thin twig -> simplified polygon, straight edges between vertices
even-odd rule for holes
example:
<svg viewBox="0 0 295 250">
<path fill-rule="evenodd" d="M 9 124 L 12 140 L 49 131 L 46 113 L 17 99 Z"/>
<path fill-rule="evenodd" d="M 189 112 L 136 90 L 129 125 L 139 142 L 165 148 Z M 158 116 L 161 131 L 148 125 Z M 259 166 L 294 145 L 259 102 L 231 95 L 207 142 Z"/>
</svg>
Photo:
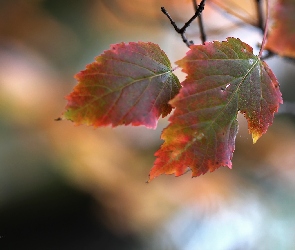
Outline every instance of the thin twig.
<svg viewBox="0 0 295 250">
<path fill-rule="evenodd" d="M 165 14 L 170 21 L 176 32 L 180 34 L 184 43 L 189 47 L 191 47 L 189 46 L 193 44 L 193 42 L 192 41 L 188 41 L 188 40 L 185 35 L 184 32 L 181 32 L 181 29 L 178 28 L 176 24 L 171 17 L 164 7 L 161 7 L 161 11 Z"/>
<path fill-rule="evenodd" d="M 170 21 L 176 32 L 180 34 L 184 43 L 189 47 L 194 44 L 193 41 L 188 41 L 184 33 L 185 33 L 186 30 L 194 20 L 196 18 L 201 14 L 204 9 L 206 0 L 202 0 L 200 4 L 197 8 L 194 15 L 186 22 L 182 28 L 178 28 L 176 24 L 171 17 L 164 7 L 161 7 L 161 11 L 165 14 Z"/>
<path fill-rule="evenodd" d="M 205 1 L 207 0 L 202 0 L 200 4 L 195 12 L 195 13 L 184 25 L 180 30 L 180 31 L 185 32 L 186 28 L 189 27 L 189 26 L 192 22 L 196 18 L 201 14 L 204 9 L 205 5 Z"/>
<path fill-rule="evenodd" d="M 161 11 L 165 14 L 170 21 L 172 25 L 178 34 L 179 32 L 180 34 L 180 29 L 178 28 L 176 24 L 171 17 L 164 7 L 161 7 Z"/>
<path fill-rule="evenodd" d="M 202 15 L 201 13 L 198 17 L 198 21 L 200 33 L 200 37 L 202 44 L 205 44 L 206 40 L 206 36 L 204 28 Z M 193 4 L 195 12 L 197 12 L 198 8 L 197 0 L 193 0 Z"/>
<path fill-rule="evenodd" d="M 268 0 L 266 0 L 266 18 L 264 30 L 264 34 L 261 46 L 258 57 L 260 58 L 262 57 L 262 53 L 264 49 L 267 37 L 268 26 L 269 20 L 269 16 L 270 12 Z"/>
</svg>

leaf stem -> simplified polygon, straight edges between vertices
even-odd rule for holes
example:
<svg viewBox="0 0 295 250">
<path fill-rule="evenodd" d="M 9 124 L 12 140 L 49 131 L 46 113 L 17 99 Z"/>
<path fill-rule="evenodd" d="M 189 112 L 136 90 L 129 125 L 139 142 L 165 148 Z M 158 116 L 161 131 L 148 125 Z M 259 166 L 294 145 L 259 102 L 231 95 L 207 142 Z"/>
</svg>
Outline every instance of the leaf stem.
<svg viewBox="0 0 295 250">
<path fill-rule="evenodd" d="M 161 7 L 161 11 L 165 14 L 170 21 L 176 32 L 180 34 L 184 43 L 189 47 L 194 44 L 193 41 L 188 41 L 184 33 L 185 33 L 186 30 L 194 20 L 196 18 L 201 14 L 204 9 L 206 0 L 202 0 L 199 6 L 198 5 L 195 11 L 195 14 L 186 22 L 182 28 L 178 28 L 176 24 L 171 17 L 164 7 Z"/>
<path fill-rule="evenodd" d="M 269 4 L 268 0 L 266 0 L 266 19 L 265 23 L 264 32 L 263 38 L 260 50 L 258 57 L 260 58 L 262 57 L 262 53 L 264 49 L 267 37 L 268 26 L 269 20 L 270 11 Z"/>
<path fill-rule="evenodd" d="M 206 36 L 204 28 L 202 15 L 201 13 L 198 17 L 198 21 L 200 33 L 200 37 L 202 44 L 205 44 L 206 40 Z M 195 12 L 197 12 L 198 8 L 197 0 L 193 0 L 193 4 Z"/>
</svg>

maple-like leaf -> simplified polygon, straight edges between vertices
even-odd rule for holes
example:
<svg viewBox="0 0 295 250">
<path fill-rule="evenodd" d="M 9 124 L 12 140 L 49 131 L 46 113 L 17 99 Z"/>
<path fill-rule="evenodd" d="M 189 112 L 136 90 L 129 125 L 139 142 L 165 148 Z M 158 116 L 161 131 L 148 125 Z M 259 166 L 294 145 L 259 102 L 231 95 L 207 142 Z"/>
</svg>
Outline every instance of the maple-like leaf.
<svg viewBox="0 0 295 250">
<path fill-rule="evenodd" d="M 295 57 L 295 0 L 276 0 L 275 4 L 272 10 L 273 24 L 268 34 L 268 39 L 265 48 L 270 50 L 282 56 Z"/>
<path fill-rule="evenodd" d="M 65 114 L 61 117 L 73 121 L 77 124 L 84 124 L 91 125 L 95 127 L 110 125 L 114 126 L 131 124 L 135 126 L 142 125 L 151 128 L 155 128 L 159 117 L 165 116 L 171 112 L 172 108 L 168 102 L 179 92 L 180 86 L 178 78 L 173 74 L 170 62 L 165 53 L 156 44 L 140 42 L 136 43 L 132 43 L 126 44 L 122 43 L 111 46 L 110 50 L 105 51 L 102 55 L 98 56 L 93 63 L 87 65 L 85 70 L 80 72 L 76 76 L 78 83 L 71 94 L 66 97 L 68 101 Z"/>
<path fill-rule="evenodd" d="M 235 139 L 238 129 L 237 116 L 238 110 L 244 114 L 248 122 L 248 127 L 255 143 L 262 134 L 266 132 L 273 121 L 274 112 L 277 112 L 279 105 L 282 101 L 279 85 L 274 75 L 266 63 L 253 54 L 253 50 L 250 46 L 235 38 L 229 38 L 224 42 L 211 42 L 204 45 L 194 45 L 184 58 L 176 63 L 183 69 L 187 76 L 178 95 L 169 103 L 176 108 L 169 120 L 170 124 L 163 132 L 161 138 L 166 141 L 156 153 L 157 158 L 150 174 L 150 180 L 161 174 L 169 174 L 182 175 L 189 167 L 192 171 L 192 176 L 197 176 L 216 169 L 222 166 L 232 167 L 231 161 L 235 145 Z"/>
</svg>

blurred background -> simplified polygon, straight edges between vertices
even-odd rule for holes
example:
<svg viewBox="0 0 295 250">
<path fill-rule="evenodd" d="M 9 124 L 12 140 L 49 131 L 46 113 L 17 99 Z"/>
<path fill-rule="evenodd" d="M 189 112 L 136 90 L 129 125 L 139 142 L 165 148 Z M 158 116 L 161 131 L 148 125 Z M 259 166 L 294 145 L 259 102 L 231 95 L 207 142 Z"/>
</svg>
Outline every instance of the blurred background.
<svg viewBox="0 0 295 250">
<path fill-rule="evenodd" d="M 188 49 L 160 10 L 163 5 L 180 26 L 194 14 L 192 0 L 89 0 L 85 1 L 31 0 L 0 0 L 0 249 L 165 249 L 169 250 L 242 249 L 295 249 L 295 105 L 294 62 L 276 56 L 266 60 L 279 80 L 285 103 L 266 134 L 253 146 L 244 118 L 239 116 L 240 130 L 237 137 L 232 170 L 224 168 L 197 178 L 191 178 L 190 172 L 178 178 L 171 176 L 160 176 L 147 185 L 148 173 L 154 162 L 154 153 L 162 143 L 160 136 L 162 129 L 168 125 L 167 119 L 160 119 L 157 130 L 149 130 L 143 127 L 94 128 L 83 126 L 74 126 L 70 121 L 54 122 L 64 110 L 66 103 L 64 96 L 70 93 L 77 81 L 72 77 L 112 44 L 133 41 L 149 41 L 159 44 L 173 62 L 183 57 Z M 257 23 L 255 1 L 208 1 L 203 16 L 208 40 L 224 40 L 229 36 L 237 37 L 251 45 L 257 55 L 262 38 L 261 31 L 251 25 Z M 200 43 L 197 20 L 187 30 L 188 38 Z M 177 69 L 176 73 L 182 81 L 185 76 Z M 222 3 L 226 11 L 219 8 Z"/>
</svg>

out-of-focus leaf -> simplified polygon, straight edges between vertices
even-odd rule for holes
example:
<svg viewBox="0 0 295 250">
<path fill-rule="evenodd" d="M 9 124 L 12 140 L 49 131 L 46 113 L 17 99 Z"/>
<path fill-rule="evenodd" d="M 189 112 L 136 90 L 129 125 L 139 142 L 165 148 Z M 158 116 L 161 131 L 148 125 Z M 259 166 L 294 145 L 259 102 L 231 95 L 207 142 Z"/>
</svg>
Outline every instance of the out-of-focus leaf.
<svg viewBox="0 0 295 250">
<path fill-rule="evenodd" d="M 229 38 L 224 42 L 215 42 L 192 46 L 190 50 L 184 58 L 176 63 L 180 66 L 187 75 L 186 80 L 182 83 L 183 87 L 180 92 L 170 103 L 176 110 L 170 118 L 170 125 L 163 131 L 162 138 L 166 141 L 156 153 L 157 158 L 150 174 L 150 180 L 161 174 L 169 174 L 182 175 L 189 167 L 192 171 L 192 176 L 197 176 L 216 169 L 222 166 L 232 167 L 231 161 L 235 145 L 235 139 L 238 129 L 237 116 L 238 110 L 244 114 L 248 122 L 249 131 L 252 135 L 254 144 L 265 131 L 273 121 L 274 112 L 278 110 L 279 105 L 282 101 L 279 85 L 274 75 L 265 62 L 261 61 L 257 56 L 253 55 L 253 50 L 250 46 L 235 38 Z"/>
<path fill-rule="evenodd" d="M 274 22 L 272 27 L 269 33 L 268 38 L 266 45 L 266 49 L 269 49 L 274 52 L 282 56 L 295 57 L 295 0 L 277 0 L 273 9 L 273 16 Z"/>
<path fill-rule="evenodd" d="M 165 53 L 160 49 L 158 45 L 151 43 L 138 42 L 126 44 L 122 43 L 111 46 L 110 50 L 105 51 L 102 55 L 98 56 L 94 62 L 88 65 L 85 70 L 77 74 L 76 77 L 79 82 L 70 95 L 66 97 L 68 101 L 66 108 L 67 110 L 63 115 L 64 118 L 74 121 L 77 124 L 85 124 L 95 126 L 93 127 L 110 125 L 114 126 L 131 124 L 135 126 L 142 125 L 151 128 L 155 128 L 159 117 L 165 116 L 171 112 L 172 108 L 168 102 L 179 92 L 180 86 L 178 79 L 172 72 L 171 64 Z"/>
</svg>

